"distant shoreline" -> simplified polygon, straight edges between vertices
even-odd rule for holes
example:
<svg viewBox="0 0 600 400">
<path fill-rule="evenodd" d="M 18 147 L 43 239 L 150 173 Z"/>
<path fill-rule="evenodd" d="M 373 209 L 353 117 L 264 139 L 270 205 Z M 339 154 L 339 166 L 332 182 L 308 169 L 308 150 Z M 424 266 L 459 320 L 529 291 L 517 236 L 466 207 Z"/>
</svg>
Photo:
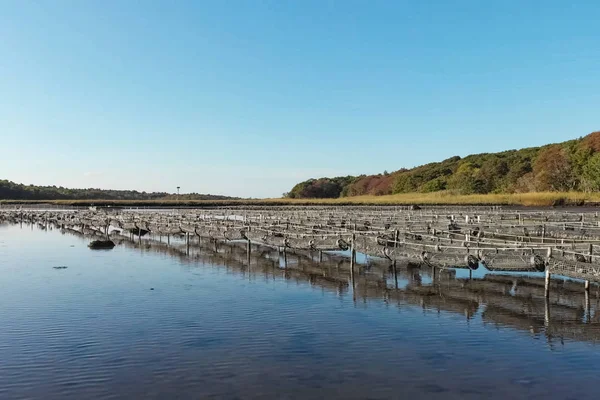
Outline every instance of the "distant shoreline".
<svg viewBox="0 0 600 400">
<path fill-rule="evenodd" d="M 438 193 L 411 193 L 383 196 L 361 196 L 330 199 L 293 199 L 283 198 L 261 199 L 217 200 L 105 200 L 100 199 L 92 200 L 24 200 L 12 199 L 0 200 L 0 206 L 6 205 L 31 204 L 45 204 L 69 206 L 158 207 L 219 207 L 242 206 L 307 206 L 311 205 L 338 206 L 354 205 L 377 206 L 437 205 L 490 206 L 496 205 L 503 206 L 552 207 L 575 206 L 600 207 L 600 193 L 592 193 L 570 192 L 564 193 L 556 192 L 506 194 L 456 195 L 445 192 Z"/>
</svg>

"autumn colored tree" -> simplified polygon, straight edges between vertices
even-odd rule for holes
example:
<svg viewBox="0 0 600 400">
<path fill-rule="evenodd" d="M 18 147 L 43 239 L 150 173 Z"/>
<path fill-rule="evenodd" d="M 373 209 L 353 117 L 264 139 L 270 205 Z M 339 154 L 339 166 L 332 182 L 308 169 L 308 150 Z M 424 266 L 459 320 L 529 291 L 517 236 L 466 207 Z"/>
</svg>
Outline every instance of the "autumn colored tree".
<svg viewBox="0 0 600 400">
<path fill-rule="evenodd" d="M 513 184 L 512 189 L 515 193 L 524 193 L 531 192 L 536 190 L 536 184 L 535 177 L 532 171 L 522 176 Z"/>
<path fill-rule="evenodd" d="M 540 191 L 568 191 L 573 189 L 573 177 L 571 169 L 571 165 L 563 147 L 559 145 L 553 145 L 542 149 L 534 163 L 533 171 L 536 183 L 536 189 Z"/>
<path fill-rule="evenodd" d="M 600 153 L 600 130 L 581 138 L 543 147 L 534 147 L 495 153 L 486 153 L 470 155 L 463 158 L 457 156 L 449 158 L 441 162 L 433 162 L 410 169 L 403 169 L 387 174 L 365 175 L 340 181 L 332 178 L 340 189 L 339 194 L 343 196 L 354 196 L 367 194 L 378 195 L 393 193 L 425 192 L 449 190 L 464 194 L 477 193 L 527 192 L 539 190 L 545 191 L 600 190 L 597 184 L 598 171 L 596 167 L 598 159 L 595 155 Z M 330 192 L 337 195 L 337 190 L 325 190 L 330 186 L 310 180 L 297 185 L 290 193 L 290 197 L 308 194 L 314 197 L 315 193 L 312 186 L 316 186 L 320 196 Z"/>
<path fill-rule="evenodd" d="M 589 148 L 594 152 L 600 152 L 600 131 L 596 131 L 591 133 L 582 139 L 582 143 L 585 147 Z"/>
</svg>

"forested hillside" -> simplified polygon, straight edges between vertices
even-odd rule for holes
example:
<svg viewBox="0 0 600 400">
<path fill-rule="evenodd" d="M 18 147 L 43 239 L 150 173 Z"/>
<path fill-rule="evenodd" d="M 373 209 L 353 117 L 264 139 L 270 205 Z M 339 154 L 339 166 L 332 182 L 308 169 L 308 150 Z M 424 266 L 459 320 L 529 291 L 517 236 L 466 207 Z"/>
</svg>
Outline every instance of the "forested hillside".
<svg viewBox="0 0 600 400">
<path fill-rule="evenodd" d="M 600 190 L 600 130 L 581 138 L 557 144 L 501 152 L 470 155 L 463 158 L 456 156 L 440 162 L 436 162 L 409 169 L 401 169 L 392 173 L 386 172 L 382 174 L 313 179 L 297 184 L 286 196 L 292 198 L 329 198 L 365 195 L 383 195 L 399 193 L 449 191 L 458 194 L 512 193 L 552 191 L 577 191 L 588 192 Z"/>
<path fill-rule="evenodd" d="M 95 189 L 91 188 L 87 189 L 71 189 L 62 187 L 50 186 L 40 186 L 17 184 L 7 180 L 0 180 L 0 200 L 109 200 L 167 200 L 171 199 L 188 200 L 222 200 L 233 199 L 232 197 L 200 194 L 194 193 L 190 194 L 174 195 L 164 192 L 154 192 L 150 193 L 131 190 L 113 190 Z"/>
</svg>

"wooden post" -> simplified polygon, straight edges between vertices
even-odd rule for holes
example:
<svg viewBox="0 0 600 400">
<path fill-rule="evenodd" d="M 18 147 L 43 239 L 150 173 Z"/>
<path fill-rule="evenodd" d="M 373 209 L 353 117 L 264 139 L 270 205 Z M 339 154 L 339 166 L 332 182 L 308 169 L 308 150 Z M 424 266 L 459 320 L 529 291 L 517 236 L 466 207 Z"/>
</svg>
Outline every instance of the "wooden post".
<svg viewBox="0 0 600 400">
<path fill-rule="evenodd" d="M 395 260 L 394 259 L 392 266 L 393 264 L 393 271 L 395 284 L 395 288 L 398 289 L 398 283 L 397 268 L 397 264 L 396 266 L 397 261 Z"/>
<path fill-rule="evenodd" d="M 248 265 L 250 265 L 251 246 L 251 242 L 249 238 L 247 241 L 247 255 Z"/>
<path fill-rule="evenodd" d="M 590 281 L 588 280 L 586 280 L 584 284 L 585 292 L 588 293 L 589 293 L 590 287 Z"/>
<path fill-rule="evenodd" d="M 593 245 L 591 242 L 588 247 L 588 252 L 589 256 L 588 258 L 588 262 L 591 263 L 593 262 Z"/>
<path fill-rule="evenodd" d="M 550 283 L 551 275 L 549 267 L 547 267 L 545 273 L 545 297 L 549 299 Z"/>
<path fill-rule="evenodd" d="M 546 296 L 545 299 L 545 305 L 544 324 L 547 329 L 548 328 L 550 324 L 550 304 L 548 296 Z"/>
<path fill-rule="evenodd" d="M 351 242 L 351 249 L 350 247 L 351 255 L 350 264 L 351 276 L 353 283 L 354 281 L 354 272 L 355 254 L 354 245 L 355 239 L 355 235 L 353 232 Z"/>
<path fill-rule="evenodd" d="M 397 228 L 394 233 L 394 246 L 395 248 L 398 247 L 399 235 L 399 231 Z"/>
<path fill-rule="evenodd" d="M 589 323 L 591 320 L 591 314 L 590 299 L 590 295 L 589 290 L 586 290 L 585 293 L 585 307 L 586 323 Z M 586 284 L 590 282 L 586 281 Z"/>
<path fill-rule="evenodd" d="M 323 261 L 323 252 L 321 251 L 319 251 L 319 263 L 322 263 Z"/>
<path fill-rule="evenodd" d="M 542 230 L 541 243 L 544 243 L 546 232 L 546 225 L 544 224 L 543 223 Z"/>
</svg>

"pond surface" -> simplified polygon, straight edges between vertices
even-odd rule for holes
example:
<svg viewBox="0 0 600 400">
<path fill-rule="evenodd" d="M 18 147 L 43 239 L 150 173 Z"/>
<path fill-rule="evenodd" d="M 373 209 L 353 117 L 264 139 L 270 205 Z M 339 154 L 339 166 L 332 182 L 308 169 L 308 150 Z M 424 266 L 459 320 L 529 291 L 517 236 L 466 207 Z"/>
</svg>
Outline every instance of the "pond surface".
<svg viewBox="0 0 600 400">
<path fill-rule="evenodd" d="M 122 241 L 112 251 L 93 251 L 87 248 L 90 238 L 24 225 L 0 225 L 0 399 L 28 398 L 148 398 L 303 399 L 316 398 L 367 399 L 400 398 L 455 399 L 506 398 L 598 399 L 597 385 L 600 363 L 600 328 L 596 287 L 587 298 L 582 291 L 556 290 L 546 303 L 536 275 L 518 282 L 509 277 L 484 275 L 469 282 L 452 271 L 438 271 L 434 278 L 429 268 L 396 271 L 386 265 L 361 265 L 351 280 L 347 260 L 326 254 L 320 264 L 317 256 L 285 255 L 263 248 L 252 248 L 249 266 L 245 244 L 192 243 L 189 257 L 182 242 L 171 239 L 170 246 L 145 237 L 141 243 Z"/>
</svg>

